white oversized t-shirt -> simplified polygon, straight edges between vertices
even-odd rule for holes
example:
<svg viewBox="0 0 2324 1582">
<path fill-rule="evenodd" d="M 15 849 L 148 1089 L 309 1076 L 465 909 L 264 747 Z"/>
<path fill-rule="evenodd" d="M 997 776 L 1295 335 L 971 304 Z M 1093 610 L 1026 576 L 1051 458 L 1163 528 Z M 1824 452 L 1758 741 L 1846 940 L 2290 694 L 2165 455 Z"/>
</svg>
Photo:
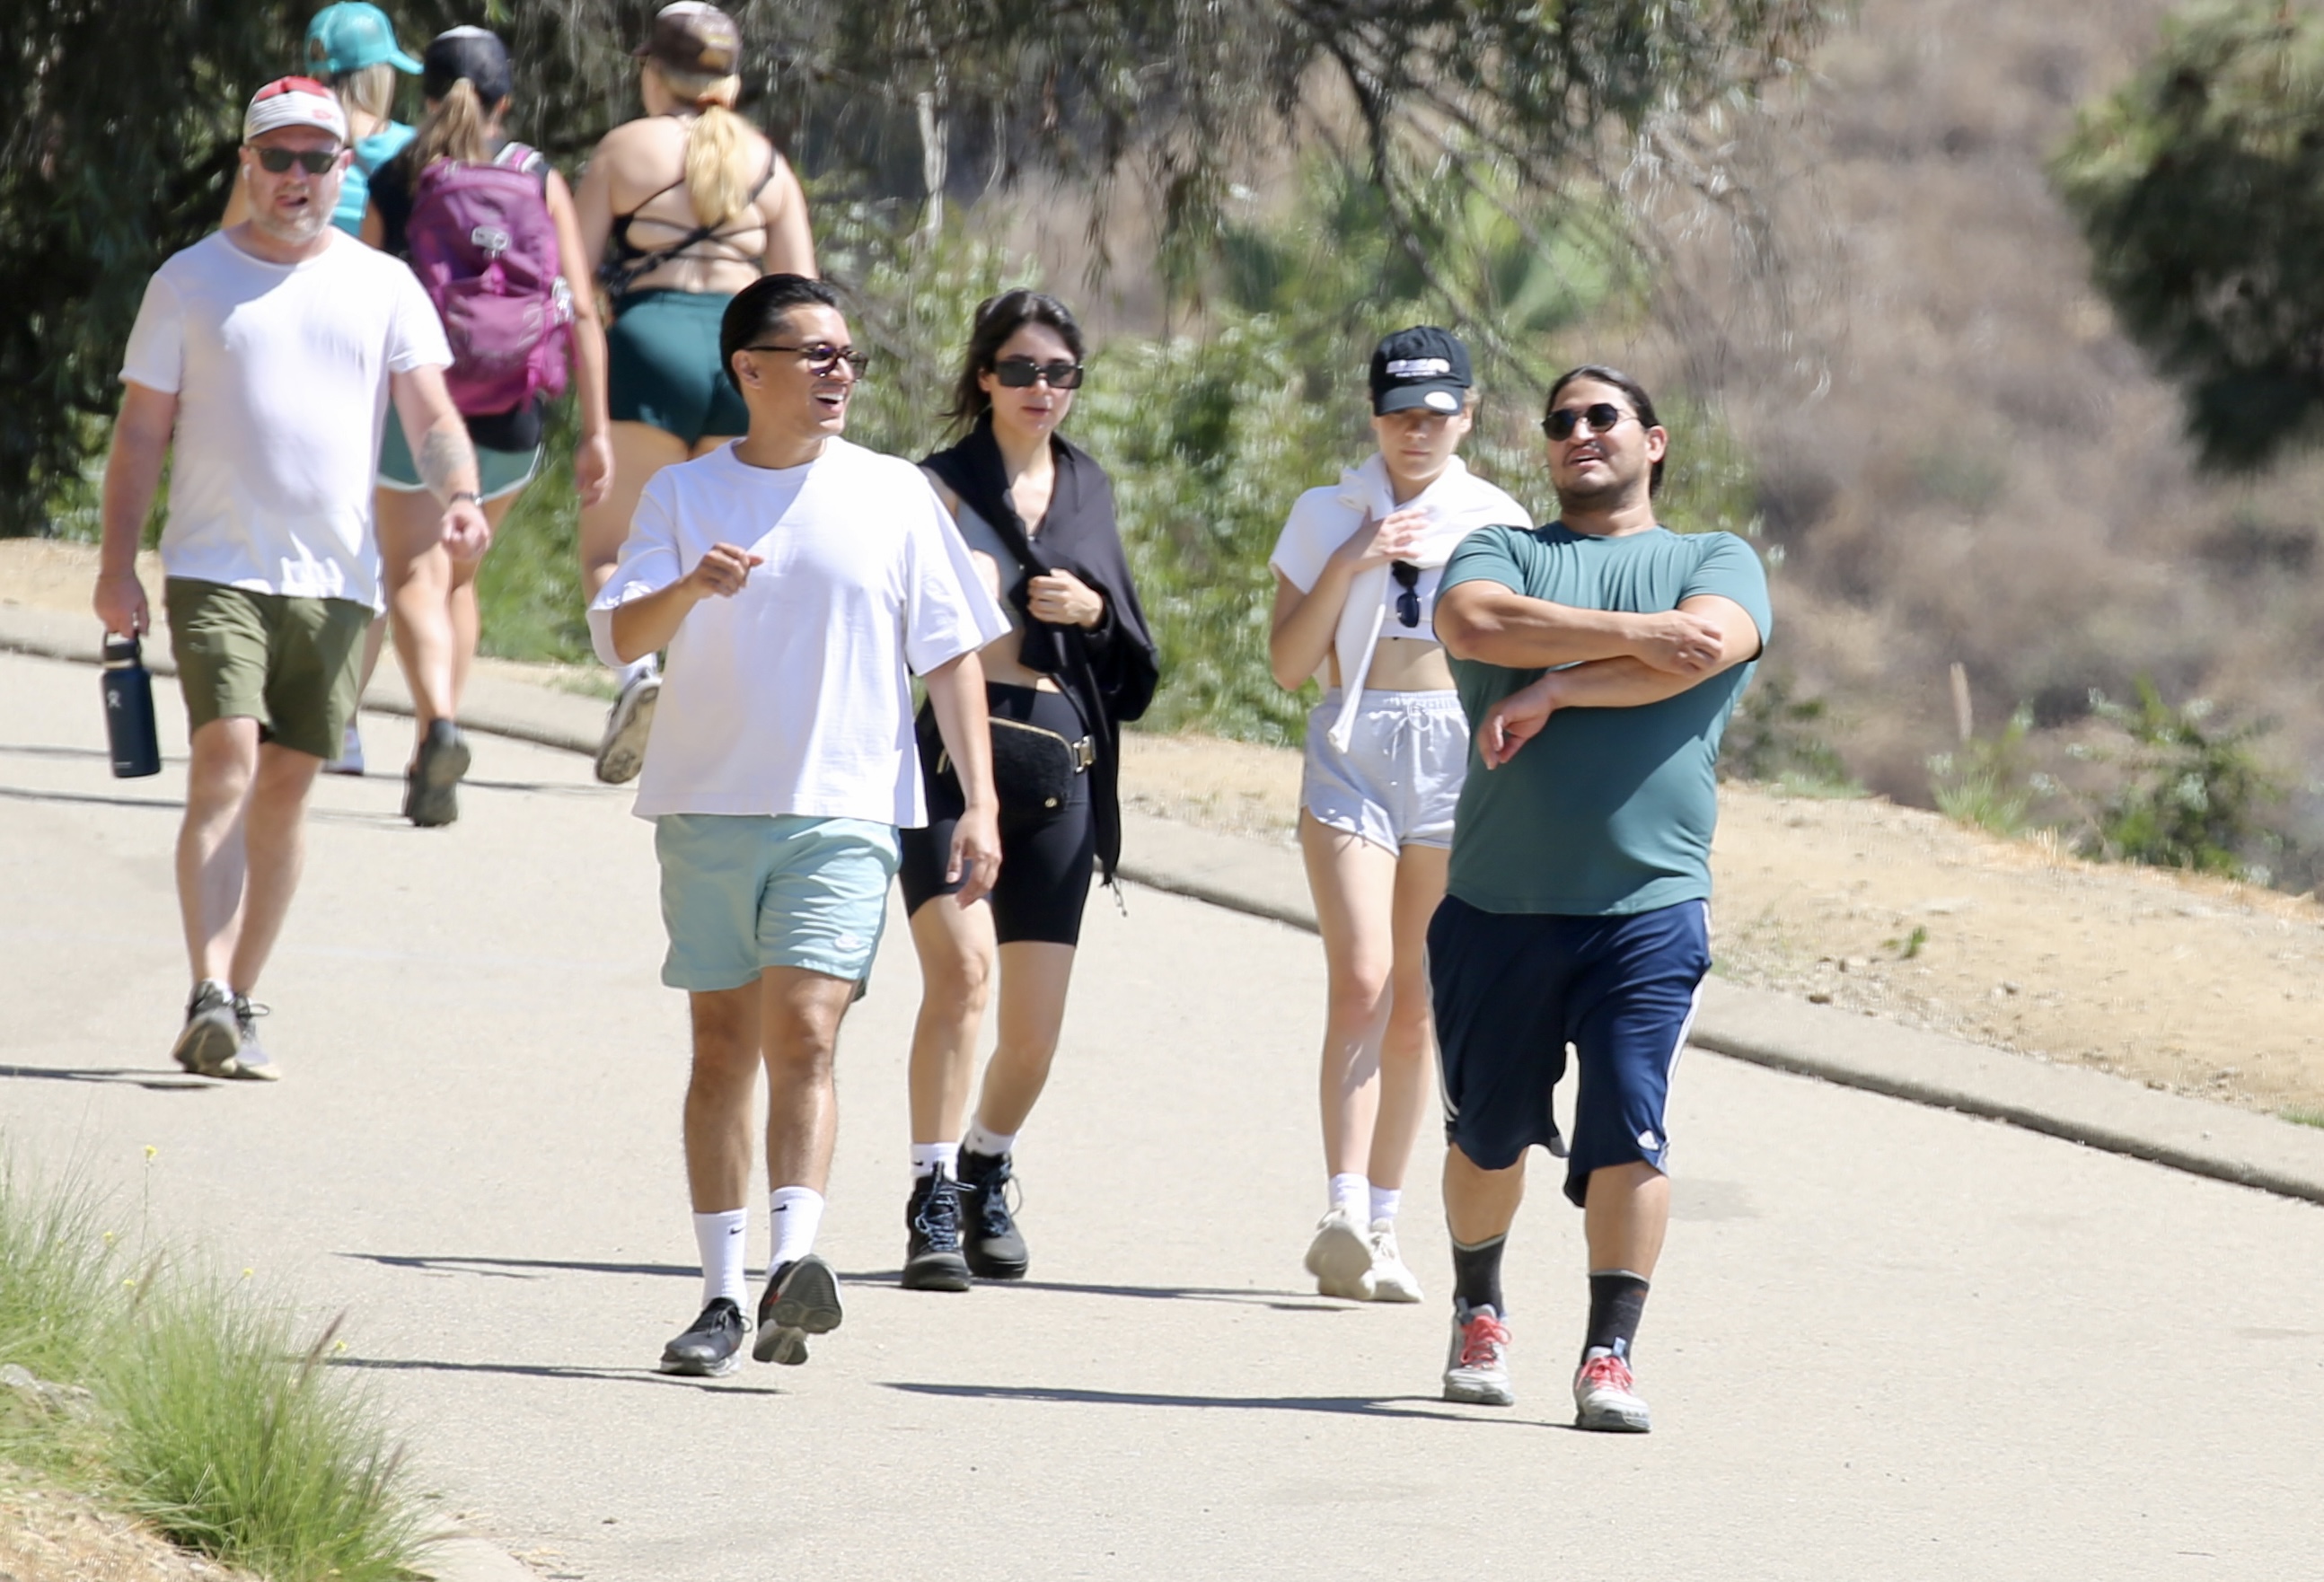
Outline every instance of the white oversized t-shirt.
<svg viewBox="0 0 2324 1582">
<path fill-rule="evenodd" d="M 320 255 L 294 265 L 274 264 L 244 252 L 221 231 L 169 258 L 150 281 L 127 347 L 121 378 L 179 398 L 161 556 L 166 575 L 289 595 L 339 599 L 381 608 L 373 502 L 376 459 L 390 404 L 389 373 L 451 364 L 449 347 L 433 306 L 406 265 L 338 232 Z"/>
<path fill-rule="evenodd" d="M 1006 633 L 1009 622 L 975 573 L 966 547 L 920 471 L 908 462 L 832 438 L 816 462 L 790 469 L 758 469 L 735 458 L 733 445 L 657 473 L 646 485 L 615 572 L 588 612 L 597 654 L 613 665 L 612 611 L 681 580 L 715 543 L 729 542 L 764 557 L 739 593 L 696 602 L 673 637 L 633 811 L 641 817 L 697 814 L 848 817 L 906 827 L 927 823 L 913 728 L 909 674 L 927 672 Z"/>
</svg>

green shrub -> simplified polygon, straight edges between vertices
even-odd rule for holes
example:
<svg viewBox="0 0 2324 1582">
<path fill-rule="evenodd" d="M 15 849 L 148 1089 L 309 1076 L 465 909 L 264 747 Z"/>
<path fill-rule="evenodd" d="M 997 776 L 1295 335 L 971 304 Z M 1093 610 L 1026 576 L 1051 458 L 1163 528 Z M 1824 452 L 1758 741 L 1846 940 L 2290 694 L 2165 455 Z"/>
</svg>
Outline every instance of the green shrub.
<svg viewBox="0 0 2324 1582">
<path fill-rule="evenodd" d="M 1932 796 L 1939 811 L 1955 822 L 2008 837 L 2025 832 L 2034 794 L 2026 760 L 2026 740 L 2032 727 L 2031 711 L 2020 708 L 1997 740 L 1971 739 L 1955 752 L 1936 755 L 1929 760 Z"/>
<path fill-rule="evenodd" d="M 69 1175 L 60 1183 L 42 1187 L 29 1181 L 14 1161 L 0 1154 L 0 1365 L 16 1364 L 46 1381 L 85 1384 L 104 1350 L 102 1339 L 115 1292 L 115 1247 L 103 1225 L 98 1199 L 78 1176 Z"/>
<path fill-rule="evenodd" d="M 2122 779 L 2099 811 L 2095 835 L 2085 842 L 2091 854 L 2108 859 L 2269 881 L 2269 869 L 2246 861 L 2246 850 L 2271 842 L 2257 809 L 2283 796 L 2283 786 L 2261 762 L 2252 745 L 2269 727 L 2252 723 L 2223 731 L 2205 728 L 2213 705 L 2199 698 L 2176 708 L 2165 703 L 2150 679 L 2140 677 L 2135 707 L 2116 703 L 2093 691 L 2090 701 L 2098 716 L 2126 732 L 2131 745 L 2116 757 Z"/>
</svg>

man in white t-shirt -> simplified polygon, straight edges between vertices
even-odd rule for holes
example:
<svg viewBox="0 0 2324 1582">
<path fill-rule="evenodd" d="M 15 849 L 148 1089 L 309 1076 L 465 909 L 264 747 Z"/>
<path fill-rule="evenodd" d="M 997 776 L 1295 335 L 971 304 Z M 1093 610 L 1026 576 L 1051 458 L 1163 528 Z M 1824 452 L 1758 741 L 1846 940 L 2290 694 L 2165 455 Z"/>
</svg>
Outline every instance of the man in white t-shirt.
<svg viewBox="0 0 2324 1582">
<path fill-rule="evenodd" d="M 588 612 L 598 657 L 619 667 L 666 648 L 670 657 L 634 810 L 654 823 L 669 950 L 662 978 L 690 994 L 693 1064 L 684 1112 L 685 1154 L 705 1279 L 704 1311 L 664 1351 L 663 1372 L 708 1376 L 732 1372 L 745 1336 L 743 1262 L 753 1094 L 762 1067 L 769 1089 L 766 1152 L 775 1239 L 752 1350 L 759 1361 L 803 1363 L 808 1337 L 834 1329 L 843 1317 L 835 1275 L 814 1251 L 836 1130 L 832 1062 L 841 1018 L 872 967 L 899 854 L 897 829 L 927 822 L 914 737 L 910 674 L 921 676 L 968 801 L 948 855 L 964 907 L 990 891 L 1001 857 L 980 648 L 1009 628 L 920 471 L 841 438 L 860 363 L 831 288 L 801 276 L 776 273 L 738 293 L 722 320 L 721 354 L 751 419 L 746 436 L 697 460 L 663 469 L 646 485 L 616 569 Z"/>
<path fill-rule="evenodd" d="M 165 459 L 172 462 L 162 556 L 169 623 L 191 733 L 186 812 L 176 851 L 178 890 L 195 987 L 172 1054 L 189 1072 L 268 1080 L 278 1074 L 253 1035 L 250 993 L 279 934 L 300 870 L 305 800 L 320 763 L 335 755 L 355 705 L 363 634 L 381 604 L 372 510 L 374 464 L 391 399 L 444 510 L 444 540 L 456 556 L 480 556 L 490 531 L 478 507 L 475 455 L 441 375 L 452 359 L 437 314 L 410 270 L 329 225 L 348 155 L 344 112 L 327 87 L 296 77 L 263 87 L 246 110 L 239 165 L 252 217 L 173 255 L 151 280 L 124 359 L 124 391 L 104 485 L 102 563 L 93 604 L 108 632 L 143 635 L 152 617 L 134 562 Z"/>
</svg>

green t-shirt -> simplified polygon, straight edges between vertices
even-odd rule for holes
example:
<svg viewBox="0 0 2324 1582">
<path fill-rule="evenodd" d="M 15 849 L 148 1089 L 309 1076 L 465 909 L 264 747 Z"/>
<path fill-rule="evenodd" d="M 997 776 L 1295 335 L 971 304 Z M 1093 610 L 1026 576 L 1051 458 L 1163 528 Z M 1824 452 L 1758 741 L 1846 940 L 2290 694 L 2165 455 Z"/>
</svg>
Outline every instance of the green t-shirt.
<svg viewBox="0 0 2324 1582">
<path fill-rule="evenodd" d="M 1508 763 L 1489 772 L 1472 748 L 1455 824 L 1447 890 L 1471 905 L 1489 912 L 1576 915 L 1627 915 L 1710 896 L 1709 851 L 1716 821 L 1716 761 L 1725 722 L 1756 665 L 1747 662 L 1657 704 L 1636 707 L 1559 709 Z M 1748 612 L 1764 642 L 1771 628 L 1765 573 L 1749 545 L 1731 533 L 1679 535 L 1662 528 L 1616 538 L 1587 538 L 1555 523 L 1536 529 L 1492 526 L 1464 538 L 1443 571 L 1443 590 L 1476 579 L 1496 582 L 1525 596 L 1583 609 L 1638 613 L 1667 612 L 1696 594 L 1723 595 Z M 1451 667 L 1472 730 L 1494 704 L 1545 673 L 1454 658 Z"/>
</svg>

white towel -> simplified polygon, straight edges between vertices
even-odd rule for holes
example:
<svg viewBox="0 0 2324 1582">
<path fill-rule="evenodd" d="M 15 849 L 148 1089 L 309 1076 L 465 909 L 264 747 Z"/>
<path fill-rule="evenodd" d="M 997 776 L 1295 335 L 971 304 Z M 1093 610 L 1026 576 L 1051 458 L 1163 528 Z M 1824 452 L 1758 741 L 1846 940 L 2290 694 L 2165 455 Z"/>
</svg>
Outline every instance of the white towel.
<svg viewBox="0 0 2324 1582">
<path fill-rule="evenodd" d="M 1459 457 L 1452 457 L 1443 473 L 1416 497 L 1397 508 L 1383 458 L 1376 453 L 1359 466 L 1343 472 L 1336 492 L 1313 491 L 1295 509 L 1271 560 L 1304 586 L 1311 587 L 1325 559 L 1368 518 L 1381 520 L 1400 508 L 1427 511 L 1430 522 L 1408 563 L 1428 569 L 1444 566 L 1462 539 L 1478 528 L 1499 523 L 1531 527 L 1530 516 L 1504 492 L 1471 474 Z M 1387 614 L 1390 567 L 1384 564 L 1358 573 L 1351 584 L 1334 634 L 1333 646 L 1343 689 L 1340 710 L 1327 734 L 1336 749 L 1347 750 L 1361 693 Z"/>
</svg>

